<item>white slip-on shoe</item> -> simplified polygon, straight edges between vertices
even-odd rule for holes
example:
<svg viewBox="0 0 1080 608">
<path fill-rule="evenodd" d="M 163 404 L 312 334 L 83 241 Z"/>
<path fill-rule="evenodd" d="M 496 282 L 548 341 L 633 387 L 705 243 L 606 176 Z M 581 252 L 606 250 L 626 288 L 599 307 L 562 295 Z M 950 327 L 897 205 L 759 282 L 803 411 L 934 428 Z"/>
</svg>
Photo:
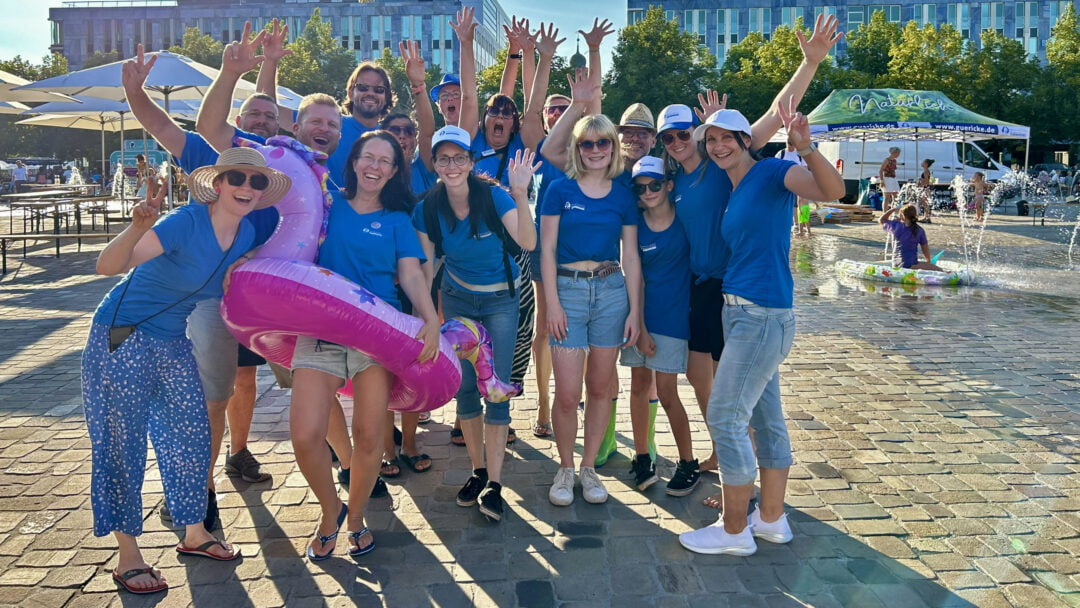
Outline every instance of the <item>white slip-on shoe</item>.
<svg viewBox="0 0 1080 608">
<path fill-rule="evenodd" d="M 549 491 L 549 500 L 553 505 L 560 506 L 569 506 L 574 501 L 574 492 L 575 476 L 573 468 L 569 467 L 559 468 L 555 476 L 553 484 Z"/>
<path fill-rule="evenodd" d="M 746 556 L 753 555 L 757 548 L 751 529 L 748 525 L 742 532 L 735 534 L 729 534 L 724 530 L 722 515 L 715 523 L 700 529 L 680 534 L 679 541 L 685 548 L 696 553 L 709 554 L 724 554 L 740 556 Z"/>
<path fill-rule="evenodd" d="M 748 516 L 748 525 L 752 530 L 753 536 L 772 543 L 783 544 L 790 542 L 793 538 L 793 535 L 785 513 L 774 522 L 768 523 L 760 519 L 760 509 L 757 509 Z"/>
<path fill-rule="evenodd" d="M 604 503 L 608 498 L 608 493 L 593 467 L 586 467 L 582 466 L 579 473 L 581 481 L 583 498 L 588 502 L 594 504 Z"/>
</svg>

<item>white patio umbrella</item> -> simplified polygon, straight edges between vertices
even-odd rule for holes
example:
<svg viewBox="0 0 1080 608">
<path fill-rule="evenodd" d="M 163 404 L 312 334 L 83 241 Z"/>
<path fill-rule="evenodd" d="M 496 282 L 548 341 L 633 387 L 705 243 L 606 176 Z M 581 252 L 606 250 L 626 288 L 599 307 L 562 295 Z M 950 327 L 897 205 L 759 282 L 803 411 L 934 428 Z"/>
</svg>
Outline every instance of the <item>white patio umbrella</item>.
<svg viewBox="0 0 1080 608">
<path fill-rule="evenodd" d="M 9 102 L 26 102 L 33 103 L 57 101 L 71 101 L 71 97 L 46 90 L 27 90 L 13 91 L 12 89 L 32 83 L 31 81 L 0 70 L 0 101 Z"/>
<path fill-rule="evenodd" d="M 12 102 L 0 101 L 0 114 L 20 114 L 29 109 L 29 107 L 19 102 Z"/>
</svg>

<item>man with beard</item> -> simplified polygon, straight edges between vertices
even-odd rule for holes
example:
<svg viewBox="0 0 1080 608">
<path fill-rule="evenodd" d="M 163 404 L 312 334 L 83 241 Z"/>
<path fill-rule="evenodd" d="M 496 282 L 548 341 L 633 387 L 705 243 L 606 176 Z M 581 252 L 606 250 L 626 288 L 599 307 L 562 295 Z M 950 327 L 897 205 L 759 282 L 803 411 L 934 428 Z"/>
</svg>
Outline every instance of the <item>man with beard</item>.
<svg viewBox="0 0 1080 608">
<path fill-rule="evenodd" d="M 341 125 L 339 146 L 331 155 L 327 162 L 331 182 L 344 187 L 344 174 L 346 162 L 353 144 L 365 132 L 378 129 L 380 121 L 387 115 L 394 106 L 393 94 L 389 77 L 385 70 L 372 62 L 366 61 L 359 64 L 354 70 L 347 81 L 346 98 L 343 107 L 348 114 L 338 118 Z"/>
</svg>

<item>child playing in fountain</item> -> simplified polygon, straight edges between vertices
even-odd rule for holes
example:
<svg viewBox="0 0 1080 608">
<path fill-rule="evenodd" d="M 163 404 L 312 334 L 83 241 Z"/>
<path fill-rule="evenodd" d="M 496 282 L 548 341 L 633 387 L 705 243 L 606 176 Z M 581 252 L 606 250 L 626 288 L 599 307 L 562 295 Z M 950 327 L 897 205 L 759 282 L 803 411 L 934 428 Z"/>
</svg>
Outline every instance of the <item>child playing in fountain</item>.
<svg viewBox="0 0 1080 608">
<path fill-rule="evenodd" d="M 896 240 L 896 244 L 893 262 L 895 266 L 920 270 L 926 270 L 943 271 L 940 267 L 932 263 L 925 230 L 918 223 L 918 216 L 916 207 L 911 204 L 904 204 L 897 213 L 897 208 L 888 209 L 879 220 L 884 230 L 892 235 Z M 918 262 L 918 250 L 920 246 L 927 262 Z M 895 213 L 899 216 L 899 220 L 889 218 Z"/>
<path fill-rule="evenodd" d="M 980 172 L 975 172 L 972 180 L 973 194 L 973 202 L 976 214 L 976 222 L 982 223 L 986 204 L 986 196 L 989 192 L 991 188 L 990 184 L 986 182 L 984 173 Z"/>
</svg>

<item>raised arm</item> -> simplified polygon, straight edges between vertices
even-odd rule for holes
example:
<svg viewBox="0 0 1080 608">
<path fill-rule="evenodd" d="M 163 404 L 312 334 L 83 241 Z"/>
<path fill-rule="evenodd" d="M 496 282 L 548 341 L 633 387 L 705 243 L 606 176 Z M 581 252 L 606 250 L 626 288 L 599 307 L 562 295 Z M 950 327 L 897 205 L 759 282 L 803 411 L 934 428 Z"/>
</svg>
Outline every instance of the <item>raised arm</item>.
<svg viewBox="0 0 1080 608">
<path fill-rule="evenodd" d="M 246 21 L 241 40 L 232 42 L 225 46 L 222 57 L 222 66 L 218 75 L 210 86 L 201 104 L 196 122 L 196 131 L 205 138 L 209 144 L 219 151 L 232 147 L 234 128 L 227 122 L 232 105 L 232 98 L 235 87 L 242 75 L 256 68 L 263 60 L 263 56 L 255 54 L 266 33 L 262 31 L 252 39 L 251 34 L 251 23 Z"/>
<path fill-rule="evenodd" d="M 602 73 L 600 48 L 604 38 L 614 32 L 611 21 L 595 19 L 593 27 L 589 32 L 580 31 L 587 44 L 589 52 L 588 65 L 593 83 L 597 90 L 600 91 Z M 586 111 L 587 115 L 601 114 L 602 95 L 597 94 Z"/>
<path fill-rule="evenodd" d="M 526 102 L 520 132 L 524 146 L 530 149 L 535 150 L 544 135 L 542 111 L 547 92 L 552 59 L 558 47 L 565 39 L 558 39 L 558 31 L 552 23 L 548 25 L 546 30 L 542 23 L 536 37 L 536 48 L 540 54 L 540 60 L 535 72 L 535 76 L 526 92 Z"/>
<path fill-rule="evenodd" d="M 806 167 L 798 166 L 791 167 L 785 175 L 784 182 L 785 187 L 794 194 L 803 198 L 818 201 L 835 201 L 845 194 L 844 181 L 831 163 L 812 146 L 808 121 L 805 115 L 797 111 L 793 96 L 785 108 L 783 103 L 778 105 L 777 112 L 788 134 L 788 140 L 791 145 L 806 162 Z"/>
<path fill-rule="evenodd" d="M 132 219 L 130 224 L 102 250 L 96 264 L 96 273 L 109 276 L 120 274 L 163 253 L 163 248 L 156 234 L 152 229 L 159 215 L 161 203 L 165 196 L 166 188 L 159 188 L 157 193 L 148 197 L 132 209 Z"/>
<path fill-rule="evenodd" d="M 796 30 L 796 35 L 803 53 L 804 59 L 792 77 L 774 99 L 769 110 L 752 125 L 752 148 L 756 150 L 764 146 L 783 124 L 776 109 L 778 105 L 786 103 L 794 96 L 796 106 L 800 102 L 815 74 L 818 67 L 833 47 L 843 36 L 843 32 L 837 32 L 838 19 L 833 15 L 826 16 L 822 14 L 817 17 L 812 37 L 808 41 L 802 31 Z"/>
<path fill-rule="evenodd" d="M 428 96 L 425 79 L 426 69 L 418 41 L 411 40 L 399 43 L 399 50 L 405 65 L 405 71 L 409 81 L 414 100 L 415 113 L 418 129 L 417 135 L 418 151 L 421 160 L 428 171 L 434 171 L 431 149 L 431 142 L 435 129 L 434 113 Z"/>
<path fill-rule="evenodd" d="M 587 114 L 587 110 L 595 98 L 599 96 L 599 85 L 593 82 L 587 69 L 579 68 L 574 75 L 568 75 L 572 98 L 571 104 L 558 120 L 549 133 L 542 151 L 543 158 L 564 173 L 568 163 L 570 152 L 568 148 L 574 126 L 579 119 Z"/>
<path fill-rule="evenodd" d="M 156 60 L 156 55 L 146 62 L 143 47 L 140 43 L 137 47 L 136 58 L 125 62 L 122 68 L 122 83 L 125 90 L 125 96 L 133 114 L 145 130 L 173 156 L 179 157 L 183 154 L 186 138 L 184 130 L 168 116 L 163 109 L 154 102 L 143 88 L 146 79 Z"/>
<path fill-rule="evenodd" d="M 503 25 L 503 29 L 507 40 L 507 54 L 500 82 L 499 92 L 513 98 L 515 80 L 524 55 L 523 48 L 523 38 L 529 38 L 527 18 L 519 20 L 512 16 L 510 26 Z"/>
<path fill-rule="evenodd" d="M 518 150 L 508 164 L 510 192 L 515 204 L 515 209 L 503 215 L 502 220 L 507 231 L 520 247 L 528 251 L 533 251 L 536 247 L 538 239 L 535 224 L 530 211 L 528 189 L 535 171 L 539 169 L 542 163 L 534 163 L 535 156 L 531 149 Z"/>
<path fill-rule="evenodd" d="M 457 12 L 456 21 L 450 23 L 458 38 L 460 59 L 459 74 L 460 78 L 461 106 L 459 114 L 459 127 L 469 132 L 470 137 L 475 137 L 479 127 L 479 108 L 474 49 L 474 34 L 477 24 L 474 20 L 474 8 L 466 7 Z"/>
<path fill-rule="evenodd" d="M 277 69 L 281 58 L 287 55 L 291 55 L 293 51 L 285 48 L 289 27 L 285 24 L 280 24 L 276 18 L 272 21 L 270 29 L 266 31 L 262 41 L 264 59 L 260 68 L 256 84 L 257 92 L 268 95 L 277 100 Z M 291 124 L 291 121 L 283 121 Z"/>
</svg>

